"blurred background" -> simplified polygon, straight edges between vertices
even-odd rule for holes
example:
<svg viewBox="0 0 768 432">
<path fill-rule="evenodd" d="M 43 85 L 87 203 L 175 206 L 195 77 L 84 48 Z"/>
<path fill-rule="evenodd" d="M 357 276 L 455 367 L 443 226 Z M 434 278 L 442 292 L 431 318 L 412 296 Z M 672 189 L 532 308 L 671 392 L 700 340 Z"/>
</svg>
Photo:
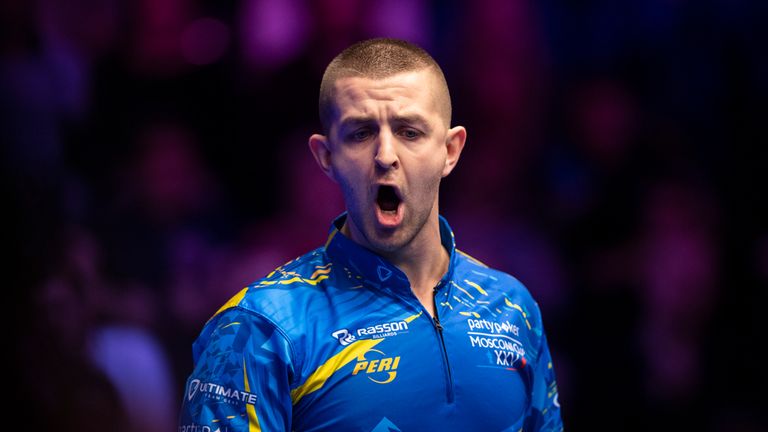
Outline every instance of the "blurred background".
<svg viewBox="0 0 768 432">
<path fill-rule="evenodd" d="M 162 0 L 3 0 L 0 4 L 0 133 L 10 257 L 6 290 L 12 336 L 13 419 L 27 430 L 173 431 L 186 377 L 192 370 L 191 345 L 206 319 L 235 292 L 280 264 L 324 243 L 330 220 L 344 209 L 339 193 L 315 165 L 305 144 L 310 133 L 318 131 L 317 96 L 323 68 L 340 50 L 359 39 L 382 36 L 405 38 L 426 48 L 443 67 L 453 96 L 454 123 L 468 127 L 468 142 L 458 168 L 443 184 L 441 210 L 455 229 L 459 248 L 525 282 L 542 308 L 558 378 L 566 430 L 659 430 L 768 431 L 765 414 L 768 245 L 765 154 L 768 83 L 766 2 L 657 0 L 625 1 L 484 0 L 475 2 L 411 0 Z"/>
</svg>

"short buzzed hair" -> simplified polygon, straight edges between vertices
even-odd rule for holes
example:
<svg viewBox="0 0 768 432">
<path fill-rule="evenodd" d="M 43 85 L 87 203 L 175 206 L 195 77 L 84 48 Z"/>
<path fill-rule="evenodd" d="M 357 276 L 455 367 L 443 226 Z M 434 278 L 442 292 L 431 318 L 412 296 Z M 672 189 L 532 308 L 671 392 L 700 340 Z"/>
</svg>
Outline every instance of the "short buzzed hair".
<svg viewBox="0 0 768 432">
<path fill-rule="evenodd" d="M 438 92 L 436 96 L 444 100 L 438 101 L 446 126 L 450 126 L 451 112 L 451 102 L 448 87 L 442 70 L 435 60 L 423 49 L 407 41 L 389 38 L 376 38 L 358 42 L 345 49 L 330 62 L 326 69 L 321 82 L 319 100 L 319 114 L 321 123 L 326 134 L 329 133 L 334 113 L 334 85 L 337 80 L 348 77 L 363 77 L 373 79 L 383 79 L 400 73 L 409 72 L 430 68 L 438 79 Z"/>
</svg>

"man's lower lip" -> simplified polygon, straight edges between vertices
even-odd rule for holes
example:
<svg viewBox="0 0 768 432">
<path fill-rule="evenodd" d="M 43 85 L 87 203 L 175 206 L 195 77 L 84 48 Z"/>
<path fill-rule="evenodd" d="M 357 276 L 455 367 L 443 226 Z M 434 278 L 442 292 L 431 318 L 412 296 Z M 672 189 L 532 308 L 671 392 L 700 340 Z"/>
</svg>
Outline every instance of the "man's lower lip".
<svg viewBox="0 0 768 432">
<path fill-rule="evenodd" d="M 376 216 L 378 224 L 383 227 L 388 228 L 394 228 L 398 226 L 402 222 L 403 216 L 403 206 L 401 202 L 398 206 L 396 211 L 384 211 L 376 204 Z"/>
</svg>

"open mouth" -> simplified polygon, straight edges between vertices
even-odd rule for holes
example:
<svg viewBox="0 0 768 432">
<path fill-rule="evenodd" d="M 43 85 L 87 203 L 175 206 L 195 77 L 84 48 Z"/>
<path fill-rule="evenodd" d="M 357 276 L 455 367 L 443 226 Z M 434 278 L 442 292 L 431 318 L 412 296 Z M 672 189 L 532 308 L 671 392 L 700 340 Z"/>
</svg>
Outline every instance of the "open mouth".
<svg viewBox="0 0 768 432">
<path fill-rule="evenodd" d="M 376 201 L 378 205 L 382 212 L 396 213 L 399 205 L 402 201 L 398 195 L 394 187 L 385 185 L 381 185 L 378 189 Z"/>
</svg>

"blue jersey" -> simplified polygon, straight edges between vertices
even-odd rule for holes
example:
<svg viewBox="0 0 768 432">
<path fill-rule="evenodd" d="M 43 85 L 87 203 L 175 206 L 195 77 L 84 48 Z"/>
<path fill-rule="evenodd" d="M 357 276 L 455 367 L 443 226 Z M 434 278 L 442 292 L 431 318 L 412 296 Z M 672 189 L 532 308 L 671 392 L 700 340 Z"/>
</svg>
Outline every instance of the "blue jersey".
<svg viewBox="0 0 768 432">
<path fill-rule="evenodd" d="M 486 266 L 455 248 L 453 233 L 444 219 L 440 217 L 441 242 L 451 256 L 448 271 L 434 290 L 437 315 L 433 318 L 415 296 L 403 271 L 339 233 L 346 215 L 335 220 L 326 245 L 282 266 L 238 293 L 208 321 L 193 347 L 194 370 L 187 381 L 180 418 L 179 432 L 288 431 L 558 431 L 562 429 L 555 376 L 538 307 L 522 284 L 509 275 Z"/>
</svg>

